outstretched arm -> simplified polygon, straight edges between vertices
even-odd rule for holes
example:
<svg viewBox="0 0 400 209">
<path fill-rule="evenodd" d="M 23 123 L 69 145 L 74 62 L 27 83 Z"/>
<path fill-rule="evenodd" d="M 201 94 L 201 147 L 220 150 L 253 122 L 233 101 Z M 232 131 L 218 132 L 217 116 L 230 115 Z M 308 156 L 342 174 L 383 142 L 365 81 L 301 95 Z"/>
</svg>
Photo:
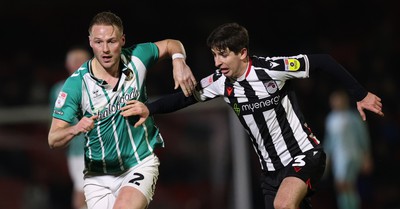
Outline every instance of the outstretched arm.
<svg viewBox="0 0 400 209">
<path fill-rule="evenodd" d="M 171 39 L 168 39 L 156 42 L 155 43 L 159 50 L 159 56 L 160 60 L 167 57 L 172 58 L 173 72 L 173 76 L 175 83 L 175 90 L 180 86 L 185 96 L 190 96 L 193 92 L 197 83 L 195 77 L 194 77 L 190 68 L 186 63 L 186 53 L 183 45 L 180 41 Z"/>
<path fill-rule="evenodd" d="M 380 98 L 374 94 L 365 90 L 363 86 L 342 66 L 329 55 L 323 54 L 314 54 L 312 55 L 306 55 L 309 59 L 310 63 L 310 72 L 317 70 L 322 70 L 334 76 L 341 81 L 352 96 L 357 102 L 357 108 L 361 116 L 364 121 L 366 120 L 366 115 L 364 109 L 368 110 L 377 114 L 380 116 L 384 116 L 384 113 L 382 111 L 382 104 Z"/>
<path fill-rule="evenodd" d="M 182 92 L 177 92 L 179 93 L 176 93 L 161 97 L 153 102 L 147 104 L 147 106 L 151 115 L 158 114 L 166 113 L 170 113 L 184 108 L 190 105 L 197 103 L 197 101 L 193 95 L 188 97 L 185 97 Z"/>
<path fill-rule="evenodd" d="M 121 113 L 124 117 L 135 116 L 135 115 L 139 116 L 139 120 L 135 125 L 135 128 L 143 124 L 148 117 L 150 115 L 166 113 L 170 113 L 186 107 L 193 104 L 197 102 L 193 95 L 186 98 L 182 91 L 178 93 L 172 94 L 160 98 L 146 105 L 140 101 L 134 100 L 128 101 L 125 106 L 121 108 L 122 112 Z"/>
</svg>

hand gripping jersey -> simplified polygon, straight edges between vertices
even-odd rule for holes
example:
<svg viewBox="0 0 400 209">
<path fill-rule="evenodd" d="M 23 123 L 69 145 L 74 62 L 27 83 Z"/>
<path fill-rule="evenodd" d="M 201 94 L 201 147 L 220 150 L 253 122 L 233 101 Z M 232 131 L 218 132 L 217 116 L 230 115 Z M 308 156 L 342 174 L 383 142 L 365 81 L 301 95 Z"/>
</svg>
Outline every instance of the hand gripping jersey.
<svg viewBox="0 0 400 209">
<path fill-rule="evenodd" d="M 195 96 L 198 101 L 204 101 L 215 98 L 219 96 L 223 96 L 225 101 L 234 111 L 250 137 L 253 146 L 259 158 L 263 170 L 268 171 L 273 171 L 281 168 L 287 165 L 292 161 L 294 156 L 307 151 L 321 144 L 312 133 L 308 127 L 301 113 L 291 86 L 289 80 L 297 78 L 305 78 L 309 77 L 309 62 L 306 55 L 300 55 L 291 57 L 251 57 L 248 68 L 244 75 L 236 80 L 232 80 L 217 72 L 201 80 L 200 84 L 201 88 Z"/>
<path fill-rule="evenodd" d="M 141 162 L 146 157 L 153 153 L 154 148 L 164 146 L 163 140 L 158 129 L 155 125 L 153 118 L 149 117 L 143 125 L 137 128 L 133 128 L 138 119 L 134 117 L 125 118 L 120 115 L 120 108 L 124 106 L 126 101 L 131 100 L 147 101 L 145 85 L 146 72 L 158 59 L 158 50 L 156 45 L 152 43 L 143 43 L 122 50 L 120 67 L 121 72 L 119 80 L 116 86 L 112 87 L 105 82 L 94 77 L 91 68 L 91 60 L 82 65 L 78 70 L 67 79 L 57 99 L 53 113 L 53 117 L 72 123 L 76 116 L 79 120 L 84 116 L 89 117 L 93 115 L 99 116 L 95 123 L 95 128 L 86 134 L 85 151 L 85 171 L 91 173 L 116 174 L 125 171 Z"/>
</svg>

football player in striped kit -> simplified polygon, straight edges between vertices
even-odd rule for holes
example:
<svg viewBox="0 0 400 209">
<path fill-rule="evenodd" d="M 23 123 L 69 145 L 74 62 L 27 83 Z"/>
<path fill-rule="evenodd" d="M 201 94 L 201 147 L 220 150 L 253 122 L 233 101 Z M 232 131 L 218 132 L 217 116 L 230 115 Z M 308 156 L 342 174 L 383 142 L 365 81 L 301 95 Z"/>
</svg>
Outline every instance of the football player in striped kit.
<svg viewBox="0 0 400 209">
<path fill-rule="evenodd" d="M 358 110 L 363 120 L 367 120 L 364 110 L 371 111 L 383 117 L 381 98 L 366 90 L 339 64 L 331 56 L 324 54 L 317 54 L 276 57 L 249 56 L 249 38 L 247 29 L 236 23 L 227 23 L 215 29 L 208 37 L 207 43 L 211 50 L 217 70 L 209 76 L 201 80 L 192 97 L 186 97 L 180 92 L 163 97 L 149 104 L 136 113 L 144 117 L 150 114 L 168 113 L 198 102 L 204 102 L 221 96 L 234 111 L 247 132 L 261 165 L 261 187 L 263 191 L 266 209 L 300 209 L 312 208 L 310 197 L 314 192 L 315 186 L 320 180 L 324 172 L 326 164 L 326 155 L 320 142 L 310 130 L 301 111 L 290 82 L 291 79 L 309 78 L 311 72 L 320 70 L 329 73 L 341 82 L 357 102 Z"/>
<path fill-rule="evenodd" d="M 139 43 L 124 49 L 125 37 L 122 21 L 118 16 L 110 12 L 101 12 L 94 16 L 89 26 L 89 42 L 95 57 L 86 62 L 67 79 L 55 102 L 52 122 L 49 133 L 48 140 L 50 148 L 61 148 L 67 146 L 72 138 L 81 133 L 85 133 L 85 170 L 84 191 L 88 209 L 135 208 L 145 209 L 152 199 L 159 172 L 159 161 L 153 150 L 164 146 L 164 142 L 153 120 L 149 118 L 139 126 L 135 126 L 140 118 L 134 117 L 127 112 L 122 112 L 121 108 L 125 106 L 127 101 L 136 100 L 143 102 L 147 102 L 147 97 L 145 84 L 147 71 L 160 60 L 172 57 L 173 73 L 176 88 L 180 87 L 189 96 L 195 88 L 196 81 L 189 67 L 185 61 L 185 49 L 179 40 L 167 39 L 156 42 Z M 76 125 L 70 125 L 76 117 L 80 120 Z"/>
</svg>

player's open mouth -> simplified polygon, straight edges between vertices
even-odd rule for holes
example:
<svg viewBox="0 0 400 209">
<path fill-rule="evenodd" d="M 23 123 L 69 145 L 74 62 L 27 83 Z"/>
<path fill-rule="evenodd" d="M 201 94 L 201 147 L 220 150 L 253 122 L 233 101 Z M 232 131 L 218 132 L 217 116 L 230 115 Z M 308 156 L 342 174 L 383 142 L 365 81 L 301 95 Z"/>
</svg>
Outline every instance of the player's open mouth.
<svg viewBox="0 0 400 209">
<path fill-rule="evenodd" d="M 105 62 L 110 62 L 112 57 L 110 56 L 104 56 L 102 57 Z"/>
<path fill-rule="evenodd" d="M 227 68 L 222 68 L 224 69 L 220 69 L 220 72 L 223 74 L 227 74 L 229 71 L 229 69 Z"/>
</svg>

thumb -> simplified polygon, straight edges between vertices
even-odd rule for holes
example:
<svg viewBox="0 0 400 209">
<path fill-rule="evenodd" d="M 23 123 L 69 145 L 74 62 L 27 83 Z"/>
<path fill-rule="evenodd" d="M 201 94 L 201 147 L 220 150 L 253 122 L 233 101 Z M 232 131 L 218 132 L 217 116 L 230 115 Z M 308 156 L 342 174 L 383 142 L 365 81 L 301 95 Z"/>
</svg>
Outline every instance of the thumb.
<svg viewBox="0 0 400 209">
<path fill-rule="evenodd" d="M 136 128 L 140 126 L 145 122 L 146 118 L 144 117 L 140 117 L 138 121 L 135 123 L 134 127 Z"/>
<path fill-rule="evenodd" d="M 94 115 L 90 117 L 90 119 L 95 120 L 98 118 L 98 115 Z"/>
</svg>

